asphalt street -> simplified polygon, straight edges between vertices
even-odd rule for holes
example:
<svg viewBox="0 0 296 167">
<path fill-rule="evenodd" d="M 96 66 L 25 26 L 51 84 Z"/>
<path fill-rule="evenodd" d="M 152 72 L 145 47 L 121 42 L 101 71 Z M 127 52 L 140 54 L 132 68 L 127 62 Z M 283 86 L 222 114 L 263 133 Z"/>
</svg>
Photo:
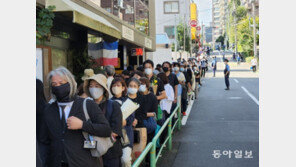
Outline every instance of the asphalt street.
<svg viewBox="0 0 296 167">
<path fill-rule="evenodd" d="M 230 62 L 230 67 L 232 70 L 230 76 L 230 91 L 224 90 L 225 86 L 223 75 L 223 70 L 224 66 L 222 62 L 219 62 L 216 77 L 212 77 L 211 69 L 207 72 L 206 77 L 202 79 L 203 86 L 201 88 L 198 97 L 194 102 L 186 123 L 179 132 L 175 132 L 173 140 L 173 150 L 164 154 L 157 166 L 182 167 L 259 167 L 259 82 L 258 73 L 254 73 L 250 70 L 250 66 L 245 63 L 238 65 L 234 62 Z"/>
</svg>

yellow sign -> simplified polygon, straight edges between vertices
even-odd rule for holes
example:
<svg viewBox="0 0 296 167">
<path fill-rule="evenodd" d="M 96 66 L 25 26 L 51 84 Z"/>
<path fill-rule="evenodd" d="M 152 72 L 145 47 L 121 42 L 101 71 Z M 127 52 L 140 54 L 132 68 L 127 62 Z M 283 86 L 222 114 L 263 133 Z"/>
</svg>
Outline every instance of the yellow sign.
<svg viewBox="0 0 296 167">
<path fill-rule="evenodd" d="M 191 12 L 190 16 L 190 20 L 197 20 L 197 7 L 195 3 L 191 3 L 190 6 L 190 14 Z"/>
<path fill-rule="evenodd" d="M 191 36 L 192 40 L 195 40 L 196 38 L 196 28 L 195 27 L 191 27 Z"/>
<path fill-rule="evenodd" d="M 190 20 L 194 20 L 197 21 L 197 7 L 195 3 L 191 3 L 190 6 Z M 196 27 L 191 27 L 191 39 L 194 40 L 196 39 Z"/>
</svg>

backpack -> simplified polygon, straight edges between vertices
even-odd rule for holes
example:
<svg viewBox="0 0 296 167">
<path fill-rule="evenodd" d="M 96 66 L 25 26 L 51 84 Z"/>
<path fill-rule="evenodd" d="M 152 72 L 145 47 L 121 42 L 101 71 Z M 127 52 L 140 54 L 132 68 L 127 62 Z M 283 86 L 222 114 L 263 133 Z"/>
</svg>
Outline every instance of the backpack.
<svg viewBox="0 0 296 167">
<path fill-rule="evenodd" d="M 107 101 L 107 111 L 105 111 L 106 109 L 105 107 L 103 110 L 106 116 L 106 118 L 108 121 L 108 123 L 111 119 L 111 116 L 113 112 L 113 103 L 114 101 L 110 99 L 108 100 Z"/>
</svg>

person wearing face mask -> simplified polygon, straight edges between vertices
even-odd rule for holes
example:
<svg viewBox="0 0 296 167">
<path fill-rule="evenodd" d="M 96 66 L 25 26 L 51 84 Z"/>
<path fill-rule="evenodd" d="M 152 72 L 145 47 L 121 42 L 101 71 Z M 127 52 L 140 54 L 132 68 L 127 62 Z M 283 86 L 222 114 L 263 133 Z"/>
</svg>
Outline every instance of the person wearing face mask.
<svg viewBox="0 0 296 167">
<path fill-rule="evenodd" d="M 82 133 L 82 131 L 101 137 L 109 137 L 111 134 L 111 129 L 108 122 L 104 116 L 102 110 L 98 108 L 98 107 L 94 101 L 90 100 L 86 103 L 91 122 L 86 120 L 84 115 L 83 106 L 84 99 L 76 95 L 77 87 L 74 77 L 69 70 L 64 67 L 60 67 L 48 73 L 48 83 L 53 101 L 44 111 L 44 123 L 40 131 L 40 142 L 49 146 L 47 166 L 50 167 L 86 167 L 84 166 L 92 167 L 96 167 L 100 165 L 98 158 L 92 157 L 90 151 L 83 148 L 85 139 Z"/>
<path fill-rule="evenodd" d="M 178 91 L 177 98 L 178 104 L 181 104 L 182 87 L 183 86 L 185 85 L 185 77 L 183 73 L 183 72 L 180 71 L 180 63 L 176 62 L 173 64 L 175 71 L 175 73 L 177 77 L 179 83 L 178 86 Z"/>
<path fill-rule="evenodd" d="M 158 101 L 159 100 L 166 98 L 165 89 L 164 91 L 164 86 L 161 80 L 155 75 L 153 74 L 154 62 L 148 59 L 143 64 L 145 71 L 144 71 L 147 78 L 149 79 L 150 83 L 150 88 L 149 88 L 156 96 Z"/>
<path fill-rule="evenodd" d="M 129 81 L 128 85 L 127 94 L 128 94 L 127 97 L 134 102 L 138 104 L 139 104 L 139 108 L 135 111 L 135 118 L 133 122 L 133 127 L 141 128 L 145 127 L 144 122 L 145 119 L 147 119 L 147 112 L 144 107 L 145 106 L 145 102 L 143 96 L 139 93 L 138 92 L 140 85 L 140 81 L 136 78 L 131 78 Z"/>
<path fill-rule="evenodd" d="M 144 124 L 147 130 L 147 144 L 152 141 L 153 138 L 155 134 L 155 131 L 157 127 L 156 117 L 158 110 L 158 102 L 156 97 L 148 88 L 150 87 L 150 83 L 148 79 L 149 78 L 143 77 L 140 79 L 141 84 L 139 88 L 140 93 L 143 95 L 145 103 L 143 104 L 145 104 L 144 108 L 146 109 L 147 115 L 147 119 L 144 120 Z M 148 165 L 150 161 L 150 156 L 149 153 L 147 157 L 146 155 L 146 164 Z"/>
<path fill-rule="evenodd" d="M 156 117 L 158 110 L 158 102 L 156 97 L 148 88 L 150 87 L 150 83 L 148 79 L 145 77 L 141 77 L 140 80 L 141 84 L 139 88 L 140 93 L 142 94 L 144 98 L 145 104 L 144 108 L 146 109 L 147 115 L 148 118 L 144 121 L 144 123 L 147 129 L 149 143 L 150 141 L 149 139 L 153 140 L 152 139 L 154 135 L 154 133 L 156 126 L 156 122 L 154 119 L 154 117 Z M 146 125 L 150 123 L 146 121 L 154 121 L 155 123 L 155 127 L 152 126 L 154 125 L 147 127 Z M 149 138 L 149 135 L 152 137 L 152 138 Z M 151 120 L 146 120 L 149 119 L 150 119 L 151 117 Z"/>
<path fill-rule="evenodd" d="M 133 145 L 134 138 L 134 134 L 132 124 L 135 118 L 135 113 L 134 111 L 129 117 L 124 120 L 123 121 L 123 125 L 130 143 L 127 145 L 123 145 L 123 150 L 122 148 L 123 154 L 121 158 L 122 166 L 125 167 L 130 167 L 131 165 L 132 158 L 131 156 Z M 120 77 L 115 77 L 111 84 L 111 92 L 113 95 L 113 97 L 111 99 L 117 102 L 121 105 L 125 102 L 127 98 L 126 95 L 127 91 L 127 87 L 125 81 Z"/>
<path fill-rule="evenodd" d="M 169 83 L 172 87 L 174 91 L 174 95 L 173 106 L 171 107 L 171 111 L 173 111 L 177 105 L 177 101 L 178 89 L 178 85 L 179 83 L 176 75 L 173 73 L 171 71 L 172 66 L 171 63 L 170 63 L 166 61 L 162 65 L 165 73 L 168 78 L 169 82 Z"/>
<path fill-rule="evenodd" d="M 107 87 L 107 78 L 102 74 L 96 74 L 84 80 L 84 92 L 90 97 L 94 99 L 98 106 L 103 112 L 110 125 L 112 131 L 111 136 L 115 142 L 111 148 L 107 151 L 107 153 L 102 156 L 103 160 L 103 163 L 104 167 L 121 167 L 122 145 L 121 146 L 122 128 L 122 114 L 119 103 L 115 102 L 112 100 L 108 100 L 109 98 L 109 91 Z"/>
</svg>

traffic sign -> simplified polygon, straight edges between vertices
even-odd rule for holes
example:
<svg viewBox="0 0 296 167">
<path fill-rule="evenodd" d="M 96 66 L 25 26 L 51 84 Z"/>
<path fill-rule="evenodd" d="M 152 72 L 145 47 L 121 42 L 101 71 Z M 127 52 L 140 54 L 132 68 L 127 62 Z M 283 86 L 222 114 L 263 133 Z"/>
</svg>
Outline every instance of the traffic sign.
<svg viewBox="0 0 296 167">
<path fill-rule="evenodd" d="M 197 30 L 200 31 L 201 29 L 200 25 L 199 27 L 198 25 Z"/>
<path fill-rule="evenodd" d="M 196 27 L 197 25 L 197 21 L 195 20 L 191 20 L 190 23 L 191 28 L 192 27 Z"/>
</svg>

